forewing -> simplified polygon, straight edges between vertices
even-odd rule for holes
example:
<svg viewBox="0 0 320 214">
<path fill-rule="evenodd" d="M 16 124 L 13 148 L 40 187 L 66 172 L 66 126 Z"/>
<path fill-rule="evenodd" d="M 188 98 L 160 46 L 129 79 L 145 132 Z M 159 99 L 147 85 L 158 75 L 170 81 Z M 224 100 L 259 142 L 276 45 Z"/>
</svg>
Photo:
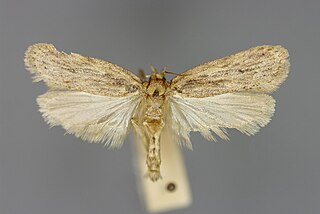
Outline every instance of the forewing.
<svg viewBox="0 0 320 214">
<path fill-rule="evenodd" d="M 208 97 L 221 94 L 235 92 L 248 92 L 269 93 L 274 91 L 287 77 L 289 70 L 288 50 L 280 46 L 273 46 L 265 45 L 256 47 L 216 60 L 199 65 L 179 75 L 172 80 L 171 85 L 171 89 L 174 94 L 178 94 L 183 97 Z"/>
<path fill-rule="evenodd" d="M 53 126 L 58 125 L 63 126 L 66 131 L 73 134 L 78 137 L 91 142 L 103 142 L 111 147 L 120 147 L 122 144 L 127 134 L 131 119 L 135 111 L 141 100 L 141 96 L 137 95 L 134 95 L 122 97 L 116 97 L 93 95 L 85 92 L 63 91 L 50 91 L 38 97 L 37 101 L 40 107 L 40 111 L 48 123 Z"/>
<path fill-rule="evenodd" d="M 217 140 L 212 136 L 211 131 L 221 138 L 224 139 L 228 139 L 227 135 L 226 128 L 234 128 L 248 135 L 253 135 L 262 127 L 266 125 L 269 121 L 274 112 L 275 102 L 273 98 L 266 94 L 237 92 L 239 93 L 227 93 L 211 97 L 199 98 L 184 98 L 178 95 L 175 95 L 168 98 L 168 109 L 167 124 L 170 124 L 168 128 L 175 140 L 191 148 L 191 143 L 189 137 L 189 132 L 194 131 L 199 131 L 207 140 Z"/>
<path fill-rule="evenodd" d="M 97 95 L 110 96 L 127 96 L 139 93 L 138 91 L 141 89 L 141 82 L 139 78 L 125 69 L 115 64 L 98 59 L 83 56 L 74 53 L 68 54 L 57 51 L 53 45 L 49 44 L 36 44 L 29 47 L 25 54 L 25 63 L 29 71 L 34 74 L 34 80 L 38 81 L 42 80 L 51 88 L 63 90 L 81 91 Z"/>
</svg>

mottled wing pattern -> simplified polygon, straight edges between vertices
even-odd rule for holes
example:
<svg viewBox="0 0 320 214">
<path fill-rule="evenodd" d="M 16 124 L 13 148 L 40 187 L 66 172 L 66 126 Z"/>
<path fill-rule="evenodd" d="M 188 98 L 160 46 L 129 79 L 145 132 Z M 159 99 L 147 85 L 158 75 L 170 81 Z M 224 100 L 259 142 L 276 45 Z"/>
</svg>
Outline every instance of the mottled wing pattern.
<svg viewBox="0 0 320 214">
<path fill-rule="evenodd" d="M 25 54 L 25 63 L 28 69 L 34 76 L 34 81 L 39 81 L 43 80 L 50 88 L 86 92 L 91 94 L 107 96 L 125 96 L 137 94 L 141 87 L 141 81 L 138 77 L 121 67 L 112 63 L 102 60 L 89 57 L 85 57 L 75 53 L 67 54 L 66 53 L 57 51 L 53 45 L 41 43 L 29 47 Z"/>
<path fill-rule="evenodd" d="M 248 92 L 269 93 L 274 91 L 287 77 L 289 70 L 289 55 L 287 50 L 281 46 L 273 46 L 265 45 L 252 48 L 241 52 L 199 65 L 179 75 L 172 80 L 171 87 L 175 94 L 179 94 L 184 97 L 206 97 L 233 92 Z"/>
<path fill-rule="evenodd" d="M 279 85 L 286 79 L 289 69 L 288 53 L 286 49 L 280 46 L 259 46 L 239 53 L 200 65 L 179 75 L 172 80 L 171 87 L 171 91 L 172 95 L 168 98 L 168 112 L 167 123 L 171 124 L 172 135 L 176 140 L 190 148 L 191 144 L 189 137 L 189 131 L 198 131 L 206 138 L 210 140 L 215 140 L 211 133 L 211 131 L 223 139 L 228 139 L 227 135 L 226 128 L 234 128 L 245 134 L 251 135 L 256 133 L 259 129 L 267 124 L 274 113 L 275 103 L 274 99 L 270 96 L 266 94 L 276 90 Z"/>
<path fill-rule="evenodd" d="M 37 101 L 44 118 L 51 126 L 62 125 L 67 132 L 90 142 L 103 142 L 111 147 L 117 147 L 121 146 L 127 134 L 131 119 L 142 98 L 141 93 L 142 84 L 138 77 L 121 67 L 102 60 L 86 57 L 74 53 L 68 54 L 57 51 L 52 44 L 36 44 L 29 47 L 25 55 L 25 63 L 27 67 L 34 75 L 35 81 L 43 80 L 48 86 L 50 90 L 46 93 L 38 97 Z"/>
</svg>

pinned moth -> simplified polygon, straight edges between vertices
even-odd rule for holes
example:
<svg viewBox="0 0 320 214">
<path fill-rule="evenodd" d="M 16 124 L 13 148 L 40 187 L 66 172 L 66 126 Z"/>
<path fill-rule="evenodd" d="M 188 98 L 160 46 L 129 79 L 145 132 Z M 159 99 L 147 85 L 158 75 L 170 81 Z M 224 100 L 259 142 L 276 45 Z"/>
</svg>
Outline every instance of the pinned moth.
<svg viewBox="0 0 320 214">
<path fill-rule="evenodd" d="M 27 68 L 34 76 L 34 81 L 43 81 L 47 84 L 49 91 L 38 97 L 37 101 L 44 119 L 52 126 L 61 125 L 67 132 L 90 142 L 103 142 L 111 147 L 120 147 L 129 131 L 133 128 L 146 149 L 146 162 L 149 177 L 153 182 L 161 178 L 160 167 L 161 163 L 160 140 L 162 134 L 169 134 L 173 140 L 191 149 L 192 147 L 189 137 L 191 131 L 200 132 L 206 139 L 216 141 L 214 134 L 224 140 L 228 139 L 226 128 L 234 128 L 248 135 L 252 135 L 269 122 L 274 112 L 275 101 L 269 94 L 277 89 L 280 84 L 286 79 L 289 69 L 288 51 L 284 47 L 264 45 L 252 48 L 226 57 L 199 65 L 176 76 L 170 81 L 165 80 L 166 68 L 159 72 L 153 67 L 149 79 L 139 78 L 124 68 L 109 62 L 73 53 L 69 54 L 58 51 L 52 44 L 36 44 L 29 47 L 25 54 L 25 63 Z"/>
</svg>

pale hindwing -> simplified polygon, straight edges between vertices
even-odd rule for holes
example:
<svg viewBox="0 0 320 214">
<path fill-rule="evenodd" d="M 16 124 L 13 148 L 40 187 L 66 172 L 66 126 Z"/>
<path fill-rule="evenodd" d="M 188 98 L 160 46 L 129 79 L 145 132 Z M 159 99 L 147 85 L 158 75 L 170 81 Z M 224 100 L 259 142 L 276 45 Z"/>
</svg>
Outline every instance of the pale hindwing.
<svg viewBox="0 0 320 214">
<path fill-rule="evenodd" d="M 280 46 L 273 46 L 265 45 L 252 48 L 226 57 L 199 65 L 179 75 L 172 80 L 171 89 L 175 94 L 179 94 L 184 97 L 208 97 L 226 93 L 237 92 L 246 92 L 269 93 L 274 91 L 286 78 L 289 71 L 289 55 L 287 50 Z"/>
<path fill-rule="evenodd" d="M 217 140 L 212 136 L 211 131 L 221 138 L 224 139 L 228 139 L 225 128 L 234 128 L 248 135 L 253 135 L 262 127 L 266 125 L 270 120 L 274 112 L 275 104 L 275 100 L 270 96 L 266 94 L 252 93 L 227 93 L 211 97 L 199 98 L 184 98 L 178 95 L 176 95 L 169 97 L 168 102 L 169 114 L 167 118 L 167 126 L 172 130 L 172 134 L 175 140 L 191 148 L 191 143 L 189 137 L 189 132 L 194 131 L 199 131 L 207 140 Z"/>
<path fill-rule="evenodd" d="M 131 119 L 135 111 L 141 100 L 140 96 L 111 97 L 95 95 L 83 92 L 63 91 L 50 91 L 38 97 L 37 101 L 40 107 L 40 111 L 48 123 L 53 126 L 58 125 L 62 125 L 67 132 L 88 141 L 93 142 L 105 142 L 105 145 L 110 145 L 110 147 L 120 147 L 122 144 L 127 134 Z"/>
<path fill-rule="evenodd" d="M 84 56 L 75 53 L 67 54 L 63 52 L 59 52 L 53 45 L 40 43 L 29 47 L 25 54 L 25 63 L 28 69 L 34 76 L 34 81 L 39 81 L 43 80 L 51 89 L 81 91 L 97 95 L 110 96 L 127 96 L 135 94 L 138 94 L 142 87 L 141 80 L 136 76 L 125 69 L 115 64 L 98 59 Z"/>
</svg>

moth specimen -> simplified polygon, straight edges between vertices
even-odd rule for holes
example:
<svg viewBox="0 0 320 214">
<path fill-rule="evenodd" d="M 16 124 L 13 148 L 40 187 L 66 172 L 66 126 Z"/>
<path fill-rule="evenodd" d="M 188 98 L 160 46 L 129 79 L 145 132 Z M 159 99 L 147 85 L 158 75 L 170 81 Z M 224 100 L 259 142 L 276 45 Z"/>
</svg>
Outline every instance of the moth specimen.
<svg viewBox="0 0 320 214">
<path fill-rule="evenodd" d="M 49 91 L 38 97 L 37 101 L 44 118 L 51 126 L 60 125 L 68 132 L 89 142 L 103 142 L 111 147 L 120 147 L 130 129 L 133 128 L 146 149 L 146 162 L 149 177 L 152 181 L 156 181 L 161 177 L 160 170 L 161 161 L 160 148 L 160 139 L 162 134 L 169 134 L 176 142 L 191 148 L 189 133 L 195 131 L 200 132 L 206 139 L 217 141 L 213 134 L 223 139 L 228 139 L 226 128 L 234 128 L 248 135 L 252 135 L 269 122 L 275 108 L 275 101 L 269 94 L 277 89 L 280 84 L 286 79 L 289 71 L 288 51 L 284 47 L 264 45 L 252 48 L 226 57 L 199 65 L 180 74 L 169 81 L 165 80 L 166 68 L 159 72 L 152 68 L 152 73 L 147 81 L 139 78 L 124 68 L 109 62 L 73 53 L 69 54 L 57 51 L 52 44 L 36 44 L 29 47 L 25 54 L 25 63 L 27 68 L 34 76 L 35 81 L 43 81 L 47 84 Z"/>
</svg>

